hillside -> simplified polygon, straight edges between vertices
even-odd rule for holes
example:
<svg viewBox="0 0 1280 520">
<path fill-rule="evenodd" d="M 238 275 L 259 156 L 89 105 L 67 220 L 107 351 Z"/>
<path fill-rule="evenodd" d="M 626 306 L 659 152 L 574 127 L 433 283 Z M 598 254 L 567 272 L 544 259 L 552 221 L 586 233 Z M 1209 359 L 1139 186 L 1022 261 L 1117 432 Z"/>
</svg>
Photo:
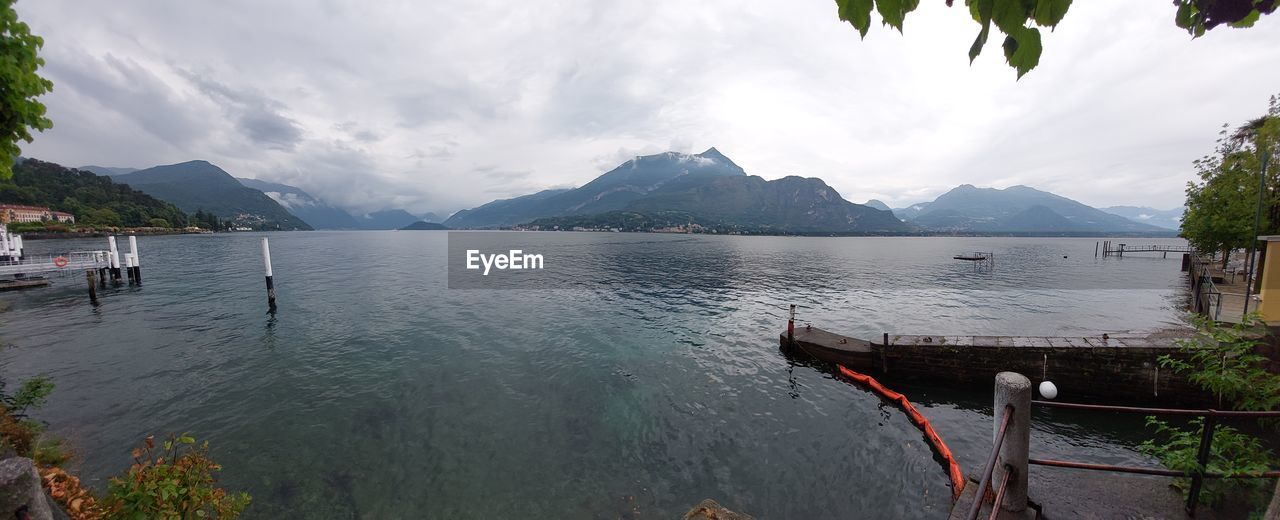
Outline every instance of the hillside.
<svg viewBox="0 0 1280 520">
<path fill-rule="evenodd" d="M 288 185 L 254 179 L 236 178 L 242 185 L 261 191 L 274 200 L 292 214 L 316 229 L 360 229 L 360 223 L 352 216 L 342 209 L 332 206 L 296 187 Z"/>
<path fill-rule="evenodd" d="M 1025 186 L 1013 186 L 1005 189 L 981 188 L 966 184 L 951 190 L 931 202 L 895 210 L 897 216 L 928 231 L 972 233 L 1049 233 L 1053 234 L 1096 233 L 1163 233 L 1167 230 L 1108 213 L 1064 197 Z"/>
<path fill-rule="evenodd" d="M 1180 229 L 1182 218 L 1186 210 L 1185 206 L 1167 210 L 1160 210 L 1148 207 L 1126 206 L 1113 206 L 1100 209 L 1103 211 L 1124 217 L 1134 221 L 1173 230 Z"/>
<path fill-rule="evenodd" d="M 469 210 L 459 211 L 443 223 L 455 229 L 510 226 L 545 217 L 595 214 L 624 209 L 632 202 L 655 190 L 668 181 L 686 175 L 725 176 L 745 176 L 745 171 L 713 147 L 700 154 L 692 155 L 673 152 L 636 157 L 601 175 L 581 187 L 567 190 L 548 190 L 531 195 L 498 201 Z"/>
<path fill-rule="evenodd" d="M 247 187 L 219 167 L 205 161 L 196 160 L 172 165 L 157 166 L 129 173 L 110 176 L 114 181 L 127 184 L 152 196 L 171 203 L 188 212 L 203 210 L 214 214 L 221 218 L 235 220 L 236 225 L 257 229 L 310 230 L 311 226 L 289 212 L 273 199 L 257 189 Z"/>
<path fill-rule="evenodd" d="M 28 158 L 15 165 L 12 179 L 0 182 L 0 203 L 22 204 L 48 207 L 75 215 L 78 224 L 112 226 L 143 227 L 152 225 L 152 219 L 163 219 L 171 226 L 182 227 L 188 224 L 187 215 L 178 207 L 125 185 L 87 171 L 66 168 L 56 164 Z"/>
<path fill-rule="evenodd" d="M 398 229 L 404 231 L 420 231 L 443 230 L 447 230 L 448 228 L 438 223 L 422 221 L 418 221 Z"/>
<path fill-rule="evenodd" d="M 420 220 L 419 218 L 403 210 L 398 209 L 373 212 L 357 218 L 359 229 L 372 230 L 393 230 L 402 228 Z"/>
<path fill-rule="evenodd" d="M 763 233 L 886 233 L 910 231 L 910 227 L 895 218 L 892 213 L 849 202 L 821 180 L 790 177 L 769 181 L 750 175 L 714 147 L 700 154 L 692 155 L 670 152 L 631 159 L 579 188 L 567 190 L 551 190 L 527 196 L 493 202 L 474 209 L 460 211 L 444 223 L 451 228 L 511 226 L 529 223 L 543 227 L 648 229 L 683 226 L 691 224 L 727 231 Z"/>
</svg>

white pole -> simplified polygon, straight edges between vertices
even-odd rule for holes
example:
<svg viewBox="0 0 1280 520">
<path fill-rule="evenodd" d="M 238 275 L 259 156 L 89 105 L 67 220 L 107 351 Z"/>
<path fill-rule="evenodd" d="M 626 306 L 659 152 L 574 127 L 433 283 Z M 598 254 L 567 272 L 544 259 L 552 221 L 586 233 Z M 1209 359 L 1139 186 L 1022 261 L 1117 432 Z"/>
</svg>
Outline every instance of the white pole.
<svg viewBox="0 0 1280 520">
<path fill-rule="evenodd" d="M 265 274 L 268 278 L 273 276 L 270 252 L 268 238 L 264 237 L 261 242 L 262 248 L 262 252 Z"/>
<path fill-rule="evenodd" d="M 269 309 L 274 312 L 276 308 L 276 297 L 273 280 L 273 273 L 270 254 L 268 238 L 263 236 L 262 241 L 262 252 L 265 274 L 265 280 L 267 289 Z"/>
<path fill-rule="evenodd" d="M 130 235 L 129 240 L 131 263 L 131 276 L 135 284 L 141 285 L 140 264 L 140 256 L 139 258 L 136 236 Z"/>
<path fill-rule="evenodd" d="M 130 255 L 132 258 L 132 266 L 136 267 L 140 266 L 139 260 L 137 243 L 136 236 L 131 235 L 129 238 Z"/>
<path fill-rule="evenodd" d="M 120 268 L 121 264 L 119 252 L 117 246 L 116 238 L 113 236 L 109 236 L 108 239 L 109 246 L 111 275 L 114 282 L 118 284 L 121 278 Z"/>
</svg>

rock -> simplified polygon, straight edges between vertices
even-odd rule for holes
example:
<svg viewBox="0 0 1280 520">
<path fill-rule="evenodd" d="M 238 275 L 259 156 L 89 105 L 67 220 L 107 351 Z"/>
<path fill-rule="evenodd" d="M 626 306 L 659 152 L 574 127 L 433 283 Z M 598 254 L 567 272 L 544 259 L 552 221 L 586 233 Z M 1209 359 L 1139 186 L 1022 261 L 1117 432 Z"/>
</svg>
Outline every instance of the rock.
<svg viewBox="0 0 1280 520">
<path fill-rule="evenodd" d="M 706 499 L 693 508 L 684 516 L 684 520 L 754 520 L 752 516 L 736 513 L 725 508 L 712 499 Z"/>
<path fill-rule="evenodd" d="M 25 512 L 25 517 L 34 520 L 53 520 L 53 514 L 40 482 L 40 478 L 31 459 L 20 457 L 12 457 L 0 461 L 0 518 L 25 518 L 20 513 Z"/>
</svg>

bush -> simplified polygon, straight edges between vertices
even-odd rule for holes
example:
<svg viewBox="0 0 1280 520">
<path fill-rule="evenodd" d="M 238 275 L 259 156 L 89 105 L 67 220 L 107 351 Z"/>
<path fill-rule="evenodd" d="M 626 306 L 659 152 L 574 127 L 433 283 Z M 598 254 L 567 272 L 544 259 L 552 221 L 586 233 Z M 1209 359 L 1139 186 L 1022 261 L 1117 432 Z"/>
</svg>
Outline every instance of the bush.
<svg viewBox="0 0 1280 520">
<path fill-rule="evenodd" d="M 153 436 L 147 437 L 140 447 L 134 449 L 132 454 L 134 462 L 124 475 L 111 478 L 107 494 L 100 503 L 104 511 L 104 518 L 113 519 L 157 518 L 162 519 L 214 518 L 225 519 L 237 518 L 250 501 L 249 494 L 241 493 L 232 495 L 217 486 L 215 473 L 222 469 L 208 455 L 208 442 L 197 445 L 195 439 L 185 434 L 180 436 L 172 436 L 157 450 Z"/>
<path fill-rule="evenodd" d="M 1240 410 L 1265 411 L 1280 408 L 1280 377 L 1265 369 L 1270 360 L 1256 352 L 1263 331 L 1260 327 L 1260 317 L 1254 312 L 1235 326 L 1225 327 L 1201 316 L 1192 320 L 1199 331 L 1194 338 L 1179 342 L 1180 357 L 1166 355 L 1159 358 L 1160 365 L 1187 375 L 1188 379 L 1215 396 L 1218 406 Z M 1215 431 L 1207 472 L 1231 475 L 1253 475 L 1267 470 L 1278 461 L 1255 436 L 1220 424 Z M 1159 459 L 1167 468 L 1184 471 L 1198 471 L 1197 458 L 1203 419 L 1192 421 L 1183 429 L 1149 416 L 1146 423 L 1156 431 L 1156 438 L 1143 443 L 1140 450 Z M 1212 505 L 1220 504 L 1229 496 L 1245 504 L 1260 499 L 1269 479 L 1239 478 L 1235 479 L 1206 479 L 1203 488 L 1205 502 Z M 1261 421 L 1261 429 L 1268 432 L 1276 426 L 1275 421 Z M 1174 486 L 1185 491 L 1188 479 L 1176 479 Z"/>
<path fill-rule="evenodd" d="M 166 228 L 166 229 L 171 227 L 170 223 L 166 219 L 160 218 L 151 218 L 148 223 L 150 227 L 162 228 Z"/>
</svg>

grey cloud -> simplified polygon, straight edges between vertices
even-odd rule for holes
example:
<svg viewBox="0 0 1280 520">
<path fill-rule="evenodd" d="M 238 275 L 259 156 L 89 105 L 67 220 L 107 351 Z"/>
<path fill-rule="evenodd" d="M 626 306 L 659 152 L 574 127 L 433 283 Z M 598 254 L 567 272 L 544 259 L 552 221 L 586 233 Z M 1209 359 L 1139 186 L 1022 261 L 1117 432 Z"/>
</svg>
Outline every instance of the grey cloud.
<svg viewBox="0 0 1280 520">
<path fill-rule="evenodd" d="M 197 87 L 202 92 L 223 107 L 229 116 L 233 117 L 239 129 L 254 142 L 273 149 L 292 150 L 302 139 L 304 132 L 295 121 L 281 114 L 286 105 L 252 89 L 235 89 L 200 74 L 184 70 L 178 69 L 179 73 Z"/>
<path fill-rule="evenodd" d="M 411 211 L 448 211 L 554 186 L 579 185 L 633 156 L 673 149 L 696 151 L 715 145 L 752 173 L 773 179 L 787 173 L 821 177 L 851 200 L 878 198 L 896 206 L 926 200 L 958 184 L 1038 186 L 1096 205 L 1177 206 L 1194 159 L 1212 150 L 1218 124 L 1258 116 L 1280 83 L 1279 54 L 1280 18 L 1263 20 L 1250 30 L 1220 29 L 1193 42 L 1149 6 L 1119 2 L 1076 2 L 1060 27 L 1046 35 L 1041 66 L 1018 82 L 993 43 L 971 67 L 964 53 L 975 31 L 961 8 L 925 4 L 910 18 L 906 35 L 876 29 L 864 40 L 838 19 L 830 2 L 683 1 L 514 3 L 496 0 L 450 0 L 413 4 L 291 0 L 237 4 L 119 0 L 105 13 L 72 0 L 17 2 L 18 13 L 45 39 L 45 59 L 56 90 L 45 99 L 56 125 L 28 148 L 51 160 L 143 166 L 199 158 L 226 165 L 239 175 L 282 181 L 358 212 L 400 205 Z"/>
</svg>

